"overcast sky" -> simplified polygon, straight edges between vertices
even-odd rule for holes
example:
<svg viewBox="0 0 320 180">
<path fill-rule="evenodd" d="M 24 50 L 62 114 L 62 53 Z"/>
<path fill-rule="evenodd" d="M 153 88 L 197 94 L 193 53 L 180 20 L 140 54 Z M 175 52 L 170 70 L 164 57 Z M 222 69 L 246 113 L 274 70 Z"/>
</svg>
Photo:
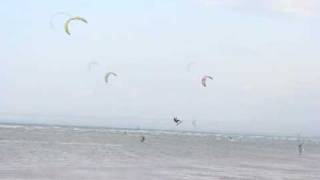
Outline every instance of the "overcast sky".
<svg viewBox="0 0 320 180">
<path fill-rule="evenodd" d="M 226 0 L 152 0 L 118 1 L 78 0 L 36 1 L 2 0 L 0 7 L 1 20 L 0 37 L 0 118 L 2 122 L 44 123 L 55 124 L 106 126 L 137 128 L 149 128 L 257 133 L 282 134 L 320 135 L 320 53 L 319 49 L 320 35 L 320 2 L 316 0 Z M 53 16 L 58 12 L 66 12 L 72 15 L 85 17 L 89 23 L 74 22 L 70 25 L 71 37 L 65 33 L 63 27 L 67 16 L 61 15 Z M 212 75 L 215 79 L 208 82 L 208 88 L 201 87 L 201 78 L 205 75 Z M 110 78 L 109 84 L 104 83 L 104 74 L 111 71 L 116 72 L 119 76 Z M 177 128 L 171 120 L 174 115 L 185 121 Z M 100 64 L 88 71 L 88 63 L 96 61 Z M 198 123 L 195 129 L 191 123 L 194 119 Z"/>
</svg>

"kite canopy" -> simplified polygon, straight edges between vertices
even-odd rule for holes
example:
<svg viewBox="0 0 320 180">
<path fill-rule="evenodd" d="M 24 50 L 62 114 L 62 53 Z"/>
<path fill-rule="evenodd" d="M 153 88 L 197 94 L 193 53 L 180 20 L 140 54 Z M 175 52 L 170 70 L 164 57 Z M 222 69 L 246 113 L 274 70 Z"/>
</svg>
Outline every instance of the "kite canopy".
<svg viewBox="0 0 320 180">
<path fill-rule="evenodd" d="M 91 61 L 93 62 L 88 63 L 88 70 L 91 71 L 94 67 L 99 66 L 99 62 L 95 61 Z"/>
<path fill-rule="evenodd" d="M 196 62 L 189 62 L 187 65 L 187 71 L 190 72 L 192 68 L 193 65 L 194 67 L 195 63 Z"/>
<path fill-rule="evenodd" d="M 69 35 L 71 35 L 69 28 L 69 26 L 70 22 L 75 21 L 81 21 L 85 23 L 88 23 L 87 20 L 82 17 L 77 16 L 75 17 L 70 18 L 65 22 L 64 26 L 65 32 Z"/>
<path fill-rule="evenodd" d="M 206 75 L 201 79 L 201 81 L 203 86 L 205 87 L 208 85 L 206 83 L 207 79 L 213 80 L 213 77 Z"/>
<path fill-rule="evenodd" d="M 113 72 L 108 72 L 105 76 L 105 82 L 108 83 L 109 78 L 112 74 L 112 76 L 117 76 L 117 74 Z"/>
</svg>

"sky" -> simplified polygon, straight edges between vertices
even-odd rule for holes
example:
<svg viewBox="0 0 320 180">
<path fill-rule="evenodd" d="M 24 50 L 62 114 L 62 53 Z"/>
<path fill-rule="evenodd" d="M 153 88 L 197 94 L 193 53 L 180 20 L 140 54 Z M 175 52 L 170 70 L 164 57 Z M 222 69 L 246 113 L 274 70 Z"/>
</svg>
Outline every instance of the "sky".
<svg viewBox="0 0 320 180">
<path fill-rule="evenodd" d="M 31 123 L 133 128 L 148 128 L 172 130 L 188 130 L 245 133 L 256 133 L 319 136 L 320 120 L 320 63 L 319 59 L 320 2 L 316 0 L 156 0 L 116 1 L 88 0 L 27 1 L 2 0 L 0 10 L 2 19 L 0 31 L 0 122 Z M 74 22 L 70 24 L 71 37 L 64 32 L 64 23 L 69 17 L 58 12 L 84 17 L 89 23 Z M 201 87 L 201 78 L 205 75 L 211 75 L 215 79 L 209 80 L 207 88 Z M 108 85 L 104 81 L 104 77 L 107 72 L 116 72 L 118 77 L 110 77 Z M 180 126 L 176 127 L 172 120 L 175 115 L 184 121 Z M 89 62 L 100 63 L 88 70 Z M 192 127 L 192 121 L 196 121 L 197 127 Z"/>
</svg>

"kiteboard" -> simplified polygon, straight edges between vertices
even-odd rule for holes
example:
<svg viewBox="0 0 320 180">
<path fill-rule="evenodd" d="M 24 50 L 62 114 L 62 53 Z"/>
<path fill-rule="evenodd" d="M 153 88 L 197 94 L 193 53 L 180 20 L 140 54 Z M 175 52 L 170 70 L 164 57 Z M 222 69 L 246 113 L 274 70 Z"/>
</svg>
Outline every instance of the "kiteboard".
<svg viewBox="0 0 320 180">
<path fill-rule="evenodd" d="M 177 126 L 181 124 L 183 121 L 181 120 L 176 123 Z"/>
</svg>

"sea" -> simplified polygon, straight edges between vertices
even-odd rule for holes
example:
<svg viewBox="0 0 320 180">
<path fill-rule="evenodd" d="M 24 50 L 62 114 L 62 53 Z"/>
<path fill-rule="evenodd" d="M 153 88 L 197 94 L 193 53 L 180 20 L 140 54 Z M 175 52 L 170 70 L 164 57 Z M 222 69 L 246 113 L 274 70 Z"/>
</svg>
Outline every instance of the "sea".
<svg viewBox="0 0 320 180">
<path fill-rule="evenodd" d="M 12 124 L 0 124 L 0 180 L 24 180 L 28 179 L 47 180 L 157 180 L 293 180 L 320 180 L 320 137 L 300 137 L 261 135 L 232 134 L 201 132 L 190 132 L 155 130 L 107 128 L 72 126 Z M 303 150 L 301 155 L 298 151 L 298 146 L 302 143 Z"/>
</svg>

